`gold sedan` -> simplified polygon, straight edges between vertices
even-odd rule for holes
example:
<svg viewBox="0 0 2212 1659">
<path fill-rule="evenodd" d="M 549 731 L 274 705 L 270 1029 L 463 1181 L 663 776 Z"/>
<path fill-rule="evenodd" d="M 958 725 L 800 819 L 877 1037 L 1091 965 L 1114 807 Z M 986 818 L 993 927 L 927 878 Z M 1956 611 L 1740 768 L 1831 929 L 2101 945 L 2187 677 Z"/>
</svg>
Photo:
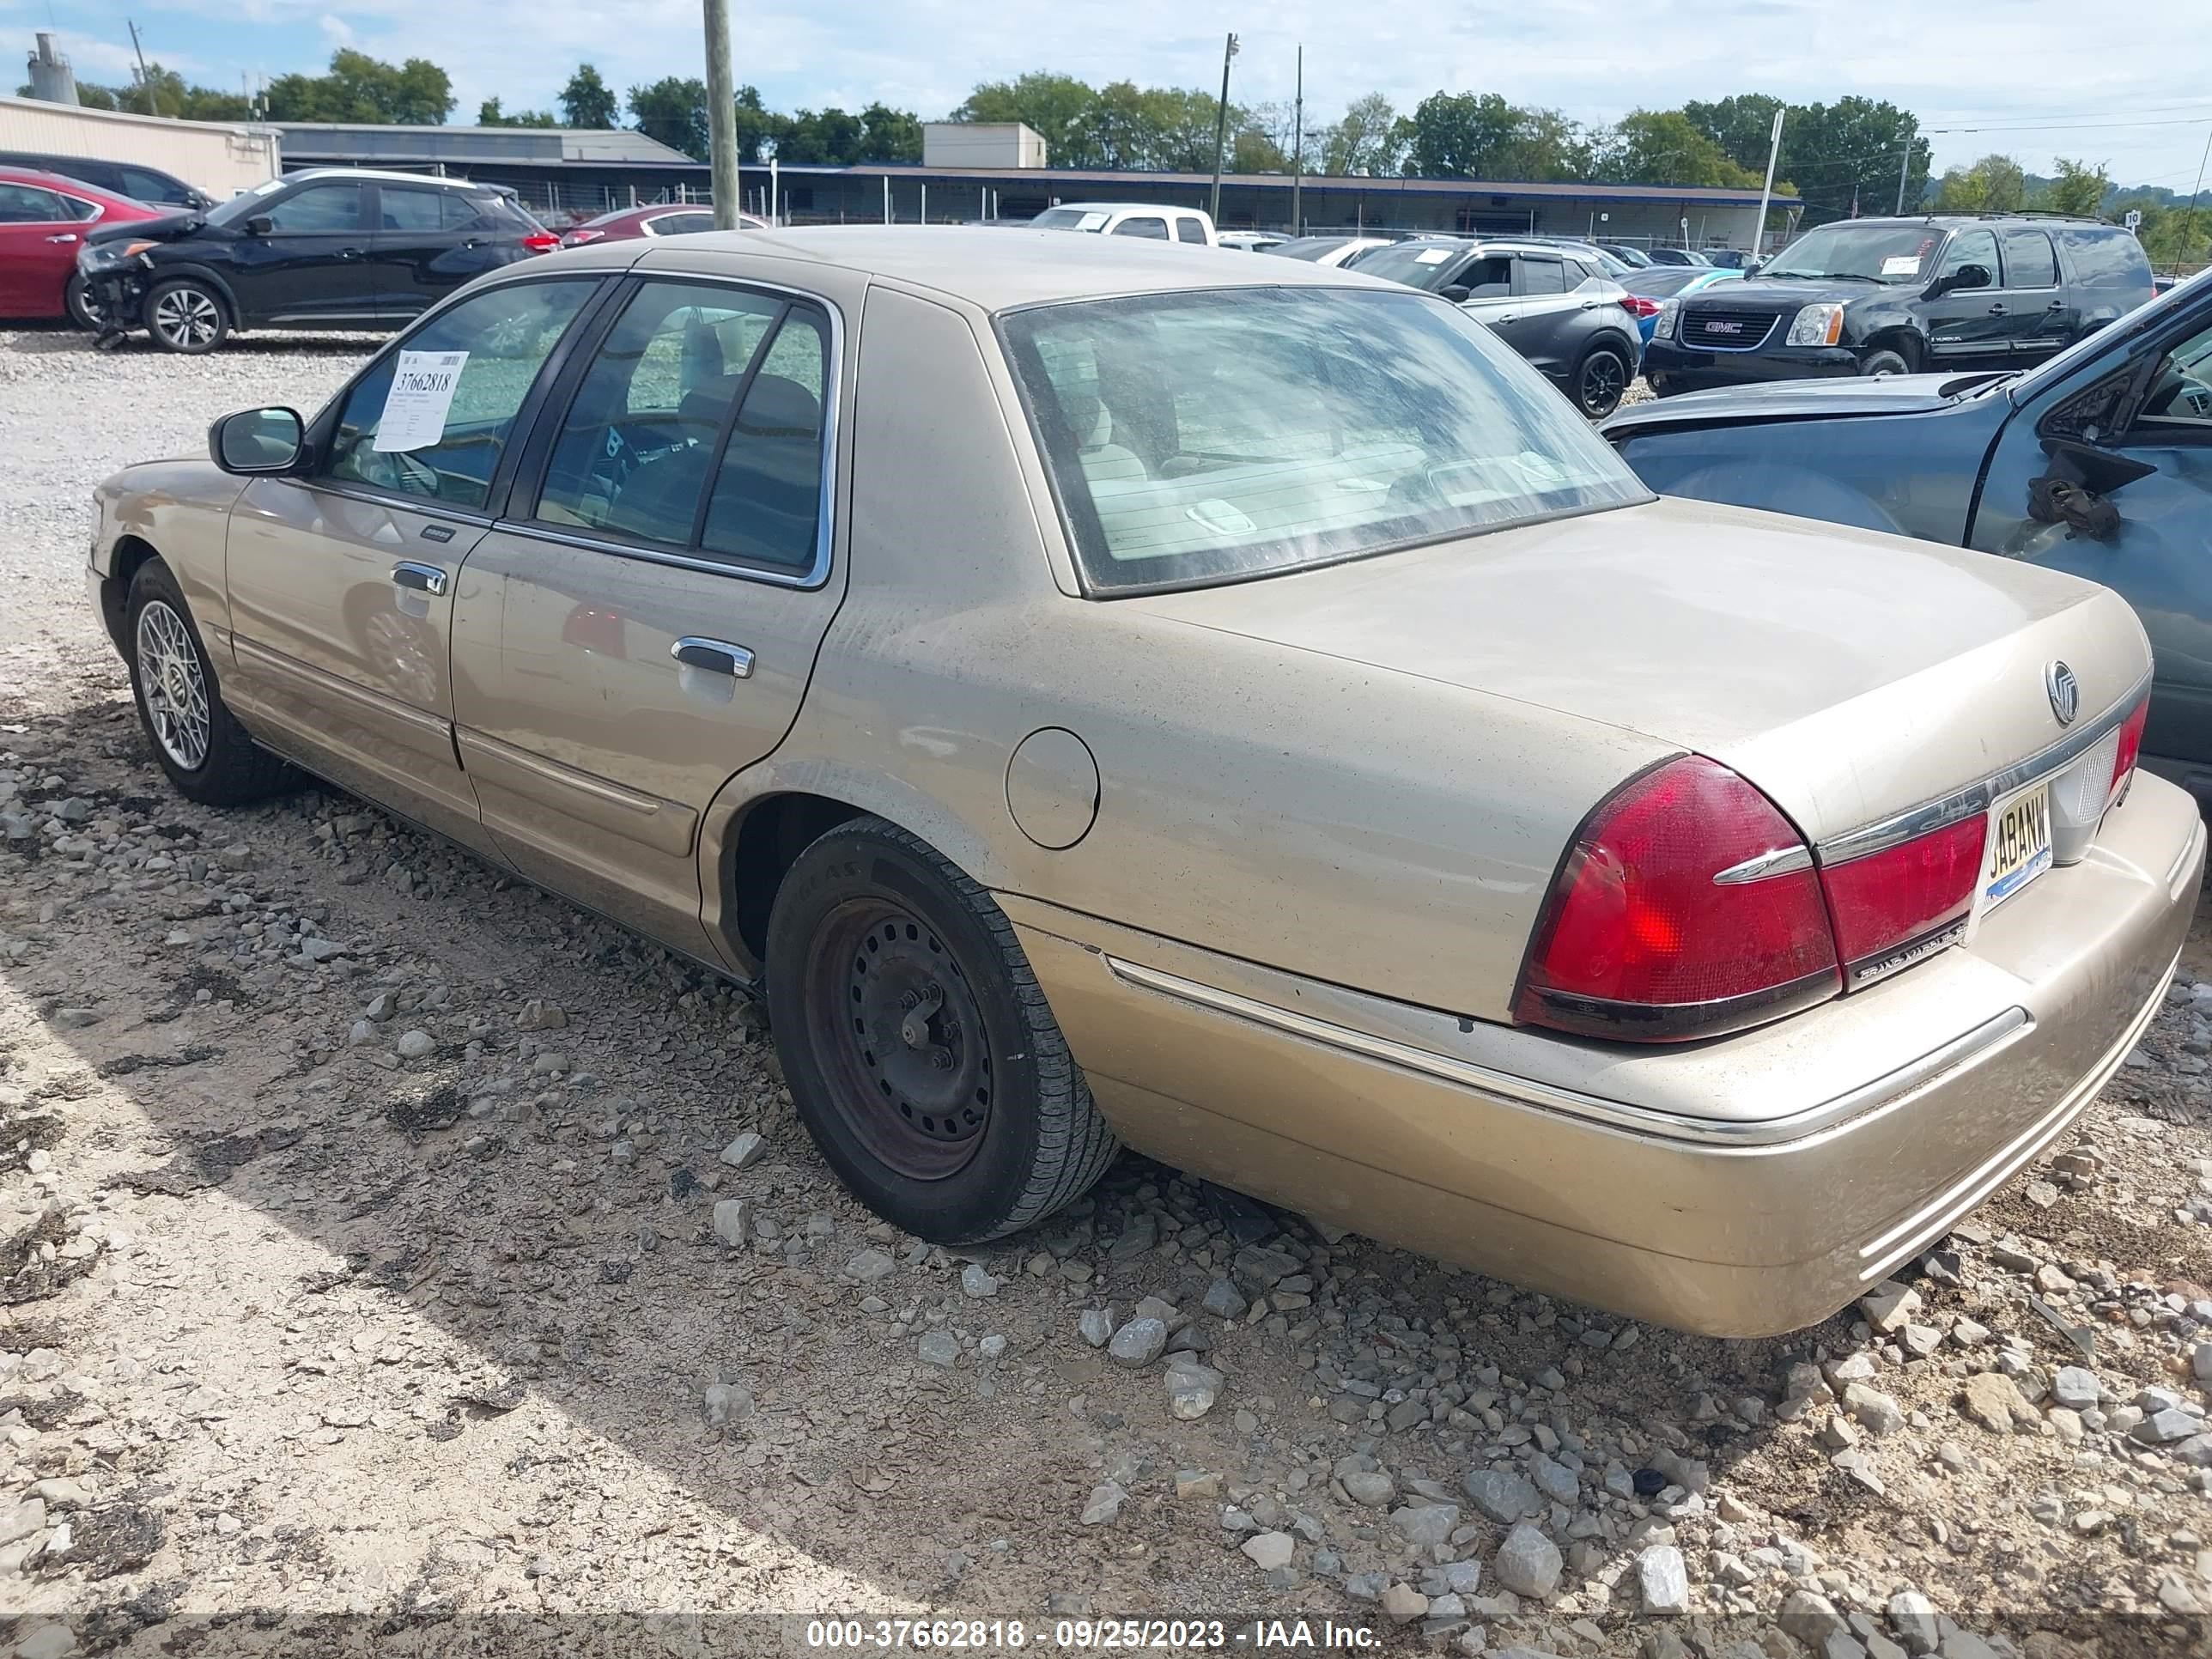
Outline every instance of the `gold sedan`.
<svg viewBox="0 0 2212 1659">
<path fill-rule="evenodd" d="M 313 772 L 764 992 L 795 1102 L 829 1163 L 879 1213 L 933 1240 L 975 1242 L 1032 1225 L 1082 1194 L 1122 1144 L 1337 1224 L 1613 1310 L 1715 1334 L 1778 1333 L 1820 1319 L 1938 1237 L 2066 1129 L 2158 1009 L 2203 872 L 2205 834 L 2188 799 L 2135 768 L 2151 664 L 2131 611 L 2102 587 L 1966 551 L 1650 495 L 1559 394 L 1445 301 L 1346 271 L 1035 232 L 908 228 L 691 236 L 590 246 L 533 261 L 468 288 L 387 347 L 319 414 L 249 410 L 216 424 L 210 459 L 134 465 L 100 486 L 90 592 L 126 659 L 159 763 L 193 799 L 240 802 Z"/>
</svg>

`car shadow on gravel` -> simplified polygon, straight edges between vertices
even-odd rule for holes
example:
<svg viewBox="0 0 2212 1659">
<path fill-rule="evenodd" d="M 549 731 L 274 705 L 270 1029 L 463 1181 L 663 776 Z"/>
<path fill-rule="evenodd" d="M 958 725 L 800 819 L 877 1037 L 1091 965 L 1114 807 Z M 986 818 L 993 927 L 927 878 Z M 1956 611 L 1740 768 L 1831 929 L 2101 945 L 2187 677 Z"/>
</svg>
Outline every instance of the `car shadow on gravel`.
<svg viewBox="0 0 2212 1659">
<path fill-rule="evenodd" d="M 4 326 L 16 332 L 0 347 L 0 354 L 32 357 L 62 356 L 101 353 L 159 357 L 177 356 L 160 350 L 143 333 L 131 333 L 107 344 L 68 324 L 10 323 Z M 277 355 L 359 356 L 380 344 L 386 336 L 381 333 L 274 331 L 258 331 L 233 333 L 216 355 L 259 357 Z"/>
<path fill-rule="evenodd" d="M 283 1384 L 287 1420 L 307 1410 L 319 1455 L 498 1507 L 521 1541 L 489 1571 L 522 1597 L 524 1558 L 718 1532 L 772 1539 L 885 1595 L 1039 1618 L 1048 1606 L 1374 1615 L 1340 1587 L 1354 1573 L 1417 1582 L 1436 1560 L 1492 1561 L 1505 1528 L 1474 1509 L 1462 1477 L 1492 1466 L 1566 1484 L 1547 1527 L 1568 1554 L 1565 1605 L 1525 1609 L 1535 1636 L 1585 1614 L 1626 1647 L 1637 1639 L 1635 1556 L 1646 1544 L 1723 1540 L 1759 1577 L 1819 1558 L 1926 1549 L 1915 1579 L 1943 1602 L 1987 1603 L 2006 1571 L 1966 1544 L 1940 1553 L 1921 1513 L 1935 1489 L 1921 1468 L 1865 1458 L 1859 1474 L 1782 1416 L 1790 1367 L 1853 1352 L 1850 1314 L 1784 1339 L 1728 1343 L 1625 1322 L 1219 1194 L 1129 1154 L 1078 1208 L 1018 1238 L 952 1254 L 895 1236 L 841 1191 L 796 1124 L 757 1014 L 684 962 L 340 795 L 314 791 L 231 814 L 192 807 L 167 789 L 125 703 L 113 701 L 27 721 L 0 740 L 89 827 L 113 818 L 157 867 L 72 872 L 70 848 L 0 842 L 0 882 L 37 903 L 2 913 L 0 984 L 50 1019 L 76 1079 L 51 1097 L 101 1091 L 131 1109 L 54 1162 L 143 1206 L 161 1274 L 222 1304 L 224 1254 L 281 1228 L 289 1283 L 250 1277 L 261 1316 L 228 1324 L 240 1395 Z M 1191 1339 L 1221 1376 L 1218 1405 L 1194 1421 L 1170 1414 L 1158 1364 L 1124 1367 L 1078 1335 L 1080 1314 L 1152 1295 L 1196 1316 Z M 372 1359 L 419 1320 L 449 1353 L 304 1381 L 266 1346 L 271 1322 Z M 655 1590 L 663 1605 L 782 1605 L 765 1583 L 733 1591 L 708 1546 L 694 1581 Z M 1450 1544 L 1414 1554 L 1391 1507 L 1459 1504 Z M 1279 1529 L 1295 1540 L 1294 1568 L 1267 1583 L 1233 1547 L 1244 1532 Z M 1956 1284 L 1920 1279 L 1921 1318 L 1944 1328 L 1979 1304 Z M 1394 1498 L 1370 1508 L 1343 1485 L 1363 1456 L 1390 1476 Z M 1225 1319 L 1197 1310 L 1220 1278 L 1267 1309 Z M 951 1365 L 928 1364 L 922 1336 L 943 1331 L 957 1345 Z M 1292 1258 L 1251 1273 L 1231 1265 L 1248 1245 Z M 1125 1494 L 1110 1522 L 1085 1523 L 1107 1486 Z M 2067 1340 L 2028 1321 L 2021 1334 L 2057 1357 Z M 373 1418 L 323 1402 L 367 1395 Z M 623 1475 L 608 1447 L 656 1474 Z M 159 1327 L 160 1294 L 131 1299 Z"/>
</svg>

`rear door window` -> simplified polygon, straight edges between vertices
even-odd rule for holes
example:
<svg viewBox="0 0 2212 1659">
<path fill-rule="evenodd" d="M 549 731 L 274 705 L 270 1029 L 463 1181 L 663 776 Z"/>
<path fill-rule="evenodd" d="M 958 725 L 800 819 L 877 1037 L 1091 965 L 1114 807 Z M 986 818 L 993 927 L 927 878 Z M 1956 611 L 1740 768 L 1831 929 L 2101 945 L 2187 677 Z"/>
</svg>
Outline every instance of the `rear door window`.
<svg viewBox="0 0 2212 1659">
<path fill-rule="evenodd" d="M 386 184 L 380 187 L 380 228 L 386 232 L 432 233 L 442 230 L 444 224 L 444 197 L 448 193 L 439 190 Z"/>
<path fill-rule="evenodd" d="M 0 223 L 34 224 L 39 223 L 74 222 L 90 215 L 87 205 L 48 189 L 17 184 L 0 184 Z"/>
<path fill-rule="evenodd" d="M 1177 237 L 1182 242 L 1203 245 L 1206 240 L 1204 226 L 1198 221 L 1191 218 L 1183 218 L 1177 221 Z"/>
<path fill-rule="evenodd" d="M 726 285 L 653 280 L 641 285 L 599 348 L 562 420 L 535 514 L 541 523 L 580 528 L 744 562 L 802 569 L 812 562 L 827 375 L 827 317 L 814 307 Z"/>
<path fill-rule="evenodd" d="M 2034 229 L 2008 229 L 2002 236 L 2003 286 L 2016 289 L 2054 288 L 2057 282 L 2057 270 L 2055 252 L 2047 233 Z"/>
<path fill-rule="evenodd" d="M 1111 234 L 1117 236 L 1127 236 L 1164 240 L 1169 239 L 1165 220 L 1152 216 L 1136 216 L 1123 220 L 1115 227 Z"/>
<path fill-rule="evenodd" d="M 1558 295 L 1568 290 L 1562 262 L 1557 258 L 1516 255 L 1514 262 L 1518 281 L 1518 293 L 1524 295 Z"/>
</svg>

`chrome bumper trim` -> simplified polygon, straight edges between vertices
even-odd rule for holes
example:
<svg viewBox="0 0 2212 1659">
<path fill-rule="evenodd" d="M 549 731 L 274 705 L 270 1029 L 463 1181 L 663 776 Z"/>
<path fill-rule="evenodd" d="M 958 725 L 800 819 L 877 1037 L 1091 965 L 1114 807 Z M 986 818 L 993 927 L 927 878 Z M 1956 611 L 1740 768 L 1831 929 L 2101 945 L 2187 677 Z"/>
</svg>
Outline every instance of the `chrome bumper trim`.
<svg viewBox="0 0 2212 1659">
<path fill-rule="evenodd" d="M 1925 1086 L 1960 1066 L 1978 1061 L 2034 1029 L 2027 1009 L 2011 1007 L 1918 1059 L 1826 1102 L 1788 1116 L 1730 1123 L 1643 1108 L 1556 1087 L 1300 1013 L 1107 955 L 1109 971 L 1126 984 L 1338 1050 L 1469 1089 L 1523 1109 L 1576 1118 L 1632 1137 L 1696 1144 L 1720 1154 L 1754 1154 L 1822 1134 L 1841 1124 L 1900 1106 Z"/>
</svg>

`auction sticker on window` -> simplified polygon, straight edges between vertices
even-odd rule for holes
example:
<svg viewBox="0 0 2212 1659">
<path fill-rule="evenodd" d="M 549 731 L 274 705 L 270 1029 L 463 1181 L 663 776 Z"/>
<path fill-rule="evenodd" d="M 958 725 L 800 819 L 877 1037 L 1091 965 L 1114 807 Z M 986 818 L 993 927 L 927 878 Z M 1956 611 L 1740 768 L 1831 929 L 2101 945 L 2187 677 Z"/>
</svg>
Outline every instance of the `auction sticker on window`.
<svg viewBox="0 0 2212 1659">
<path fill-rule="evenodd" d="M 1881 273 L 1884 276 L 1911 276 L 1917 274 L 1923 262 L 1918 255 L 1888 256 L 1883 260 Z"/>
<path fill-rule="evenodd" d="M 397 353 L 398 362 L 371 447 L 377 452 L 409 452 L 434 446 L 441 441 L 453 398 L 469 356 L 466 351 L 402 351 Z"/>
</svg>

